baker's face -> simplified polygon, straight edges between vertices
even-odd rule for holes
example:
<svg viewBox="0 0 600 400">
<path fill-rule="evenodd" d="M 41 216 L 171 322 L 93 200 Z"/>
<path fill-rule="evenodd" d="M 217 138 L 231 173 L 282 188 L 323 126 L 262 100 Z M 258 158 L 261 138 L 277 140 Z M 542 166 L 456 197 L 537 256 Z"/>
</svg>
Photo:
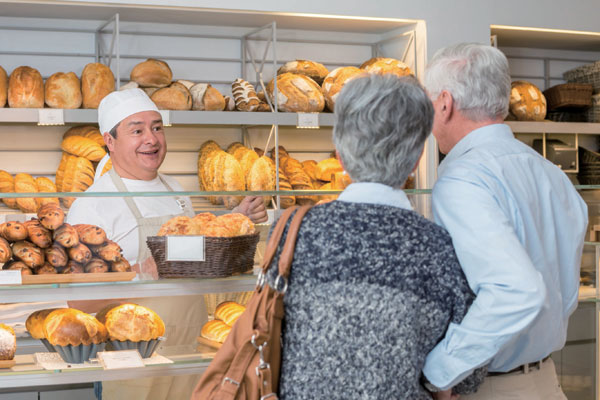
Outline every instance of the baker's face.
<svg viewBox="0 0 600 400">
<path fill-rule="evenodd" d="M 132 115 L 121 121 L 117 129 L 117 137 L 113 138 L 109 134 L 105 135 L 105 140 L 110 151 L 114 167 L 121 177 L 132 179 L 151 180 L 157 176 L 157 172 L 165 157 L 167 149 L 161 115 L 155 111 L 144 111 Z"/>
</svg>

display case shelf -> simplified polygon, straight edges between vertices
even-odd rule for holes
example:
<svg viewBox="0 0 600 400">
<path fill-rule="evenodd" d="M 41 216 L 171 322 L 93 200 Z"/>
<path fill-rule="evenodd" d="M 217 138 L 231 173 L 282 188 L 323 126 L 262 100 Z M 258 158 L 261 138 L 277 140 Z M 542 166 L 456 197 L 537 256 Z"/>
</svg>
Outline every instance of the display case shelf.
<svg viewBox="0 0 600 400">
<path fill-rule="evenodd" d="M 570 134 L 593 134 L 600 135 L 600 123 L 574 122 L 562 122 L 542 121 L 538 122 L 534 121 L 506 121 L 506 125 L 507 123 L 515 133 L 547 133 Z"/>
</svg>

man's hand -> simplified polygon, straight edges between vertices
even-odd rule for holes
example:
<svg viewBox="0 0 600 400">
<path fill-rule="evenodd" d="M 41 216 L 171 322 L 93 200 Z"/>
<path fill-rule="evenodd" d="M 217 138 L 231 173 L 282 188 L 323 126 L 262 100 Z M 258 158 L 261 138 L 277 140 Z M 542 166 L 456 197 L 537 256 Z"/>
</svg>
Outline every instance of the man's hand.
<svg viewBox="0 0 600 400">
<path fill-rule="evenodd" d="M 245 196 L 239 205 L 231 211 L 243 214 L 250 218 L 254 223 L 259 223 L 267 221 L 267 212 L 264 203 L 263 197 L 259 196 Z"/>
<path fill-rule="evenodd" d="M 458 400 L 460 396 L 460 395 L 456 394 L 452 394 L 452 389 L 448 389 L 448 390 L 432 393 L 432 396 L 434 400 Z"/>
</svg>

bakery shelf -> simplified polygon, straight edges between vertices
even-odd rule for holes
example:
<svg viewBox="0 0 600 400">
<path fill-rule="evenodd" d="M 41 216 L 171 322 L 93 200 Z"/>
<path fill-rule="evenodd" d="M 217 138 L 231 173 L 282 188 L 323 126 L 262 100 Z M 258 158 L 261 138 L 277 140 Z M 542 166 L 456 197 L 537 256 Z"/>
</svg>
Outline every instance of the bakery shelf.
<svg viewBox="0 0 600 400">
<path fill-rule="evenodd" d="M 542 121 L 538 122 L 534 121 L 505 121 L 515 133 L 547 133 L 570 134 L 568 133 L 576 134 L 600 134 L 600 123 L 576 122 L 562 122 Z"/>
<path fill-rule="evenodd" d="M 59 284 L 31 285 L 0 286 L 0 303 L 10 303 L 44 301 L 71 300 L 89 300 L 178 296 L 194 295 L 225 292 L 241 292 L 254 290 L 257 278 L 251 274 L 242 275 L 224 278 L 202 279 L 164 279 L 153 281 L 127 281 L 104 283 Z"/>
</svg>

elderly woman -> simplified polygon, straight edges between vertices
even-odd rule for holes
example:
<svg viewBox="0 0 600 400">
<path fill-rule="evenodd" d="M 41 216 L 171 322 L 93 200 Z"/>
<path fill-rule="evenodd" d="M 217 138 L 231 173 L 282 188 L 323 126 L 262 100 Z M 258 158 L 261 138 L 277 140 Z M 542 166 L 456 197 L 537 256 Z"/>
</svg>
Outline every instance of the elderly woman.
<svg viewBox="0 0 600 400">
<path fill-rule="evenodd" d="M 336 101 L 333 139 L 343 166 L 354 182 L 333 202 L 313 207 L 304 218 L 298 237 L 285 302 L 281 377 L 279 391 L 280 399 L 431 399 L 421 380 L 421 371 L 428 353 L 443 336 L 449 323 L 461 321 L 473 298 L 455 255 L 450 237 L 445 230 L 412 211 L 410 202 L 401 188 L 420 158 L 424 143 L 432 128 L 433 110 L 431 102 L 415 78 L 389 75 L 371 75 L 355 79 L 346 85 Z M 479 370 L 455 387 L 455 393 L 473 392 L 481 380 L 485 371 Z M 268 278 L 273 285 L 278 268 L 271 268 Z"/>
</svg>

